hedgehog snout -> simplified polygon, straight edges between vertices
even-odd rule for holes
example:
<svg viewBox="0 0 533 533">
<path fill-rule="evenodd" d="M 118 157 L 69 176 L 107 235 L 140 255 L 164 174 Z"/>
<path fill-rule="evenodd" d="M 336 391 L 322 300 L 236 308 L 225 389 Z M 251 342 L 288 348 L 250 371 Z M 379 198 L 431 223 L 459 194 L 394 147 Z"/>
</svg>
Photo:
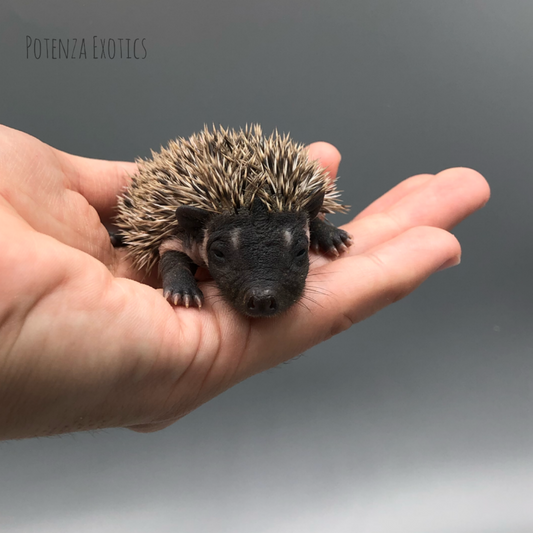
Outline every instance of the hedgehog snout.
<svg viewBox="0 0 533 533">
<path fill-rule="evenodd" d="M 271 289 L 252 289 L 247 292 L 245 297 L 246 305 L 246 311 L 249 316 L 259 317 L 262 316 L 272 316 L 278 312 L 278 303 L 276 297 L 275 291 Z"/>
</svg>

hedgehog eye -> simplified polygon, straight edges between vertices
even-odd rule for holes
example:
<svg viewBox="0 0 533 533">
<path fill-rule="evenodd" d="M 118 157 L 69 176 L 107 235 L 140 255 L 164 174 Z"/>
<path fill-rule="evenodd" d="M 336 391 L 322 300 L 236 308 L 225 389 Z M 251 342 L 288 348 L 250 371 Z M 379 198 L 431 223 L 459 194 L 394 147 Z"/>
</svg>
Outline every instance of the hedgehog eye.
<svg viewBox="0 0 533 533">
<path fill-rule="evenodd" d="M 222 251 L 215 249 L 214 251 L 213 249 L 213 254 L 219 259 L 224 259 L 225 257 L 224 253 Z"/>
<path fill-rule="evenodd" d="M 302 248 L 297 252 L 296 257 L 302 257 L 306 254 L 307 250 L 306 248 Z"/>
</svg>

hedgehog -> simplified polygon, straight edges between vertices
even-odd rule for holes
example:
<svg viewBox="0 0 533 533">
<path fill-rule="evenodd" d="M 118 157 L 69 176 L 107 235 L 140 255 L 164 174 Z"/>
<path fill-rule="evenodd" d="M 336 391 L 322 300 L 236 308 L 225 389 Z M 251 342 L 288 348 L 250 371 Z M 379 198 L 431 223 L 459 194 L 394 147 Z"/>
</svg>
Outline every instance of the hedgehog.
<svg viewBox="0 0 533 533">
<path fill-rule="evenodd" d="M 272 317 L 285 311 L 303 297 L 309 266 L 309 250 L 336 257 L 352 244 L 351 236 L 325 219 L 327 213 L 346 212 L 347 206 L 340 203 L 335 183 L 315 161 L 309 159 L 306 147 L 275 131 L 269 136 L 264 136 L 258 124 L 238 130 L 211 127 L 191 136 L 174 140 L 148 159 L 137 159 L 138 173 L 132 176 L 131 183 L 119 197 L 115 223 L 117 231 L 112 237 L 114 246 L 124 246 L 135 268 L 149 272 L 158 264 L 164 296 L 173 306 L 202 307 L 204 297 L 195 278 L 197 267 L 206 267 L 225 301 L 242 314 L 251 317 Z"/>
</svg>

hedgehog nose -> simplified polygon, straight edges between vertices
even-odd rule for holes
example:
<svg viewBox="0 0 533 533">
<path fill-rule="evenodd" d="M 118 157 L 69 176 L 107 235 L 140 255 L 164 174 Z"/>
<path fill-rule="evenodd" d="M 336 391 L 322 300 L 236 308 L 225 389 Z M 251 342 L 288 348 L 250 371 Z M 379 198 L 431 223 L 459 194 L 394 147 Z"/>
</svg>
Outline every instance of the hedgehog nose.
<svg viewBox="0 0 533 533">
<path fill-rule="evenodd" d="M 260 290 L 256 289 L 251 289 L 247 295 L 247 311 L 248 315 L 257 317 L 264 316 L 270 316 L 276 313 L 278 309 L 277 302 L 273 291 L 269 289 Z"/>
</svg>

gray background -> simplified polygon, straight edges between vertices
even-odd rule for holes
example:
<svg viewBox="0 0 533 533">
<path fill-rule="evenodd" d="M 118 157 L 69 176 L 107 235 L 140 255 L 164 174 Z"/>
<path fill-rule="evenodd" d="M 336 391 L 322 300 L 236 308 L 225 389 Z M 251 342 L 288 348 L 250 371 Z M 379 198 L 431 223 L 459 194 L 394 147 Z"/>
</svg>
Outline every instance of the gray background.
<svg viewBox="0 0 533 533">
<path fill-rule="evenodd" d="M 342 151 L 341 186 L 354 214 L 406 176 L 467 165 L 486 175 L 494 194 L 488 206 L 456 229 L 464 251 L 462 266 L 435 275 L 411 296 L 294 361 L 240 384 L 161 433 L 146 435 L 114 430 L 0 444 L 0 532 L 322 532 L 496 533 L 533 531 L 533 333 L 532 329 L 533 217 L 530 207 L 533 190 L 533 3 L 529 0 L 363 0 L 95 1 L 85 4 L 57 0 L 4 2 L 0 8 L 0 121 L 64 150 L 97 158 L 132 159 L 178 135 L 189 135 L 208 123 L 239 127 L 251 122 L 289 132 L 300 141 L 328 140 Z M 43 38 L 146 37 L 146 60 L 26 60 L 25 35 Z"/>
</svg>

